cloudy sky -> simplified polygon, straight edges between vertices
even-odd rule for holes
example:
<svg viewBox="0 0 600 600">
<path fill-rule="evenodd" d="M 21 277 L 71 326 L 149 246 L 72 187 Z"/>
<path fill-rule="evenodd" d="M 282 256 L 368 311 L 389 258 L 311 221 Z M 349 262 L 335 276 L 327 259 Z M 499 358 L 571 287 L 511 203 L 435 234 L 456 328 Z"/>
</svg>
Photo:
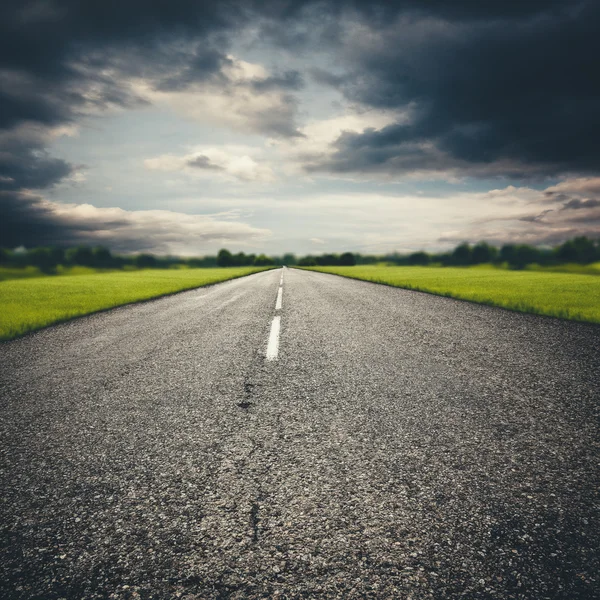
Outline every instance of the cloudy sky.
<svg viewBox="0 0 600 600">
<path fill-rule="evenodd" d="M 366 253 L 448 248 L 461 241 L 516 242 L 554 244 L 576 235 L 600 236 L 600 3 L 595 0 L 528 0 L 266 1 L 6 0 L 0 6 L 0 246 L 55 244 L 103 244 L 118 252 L 146 251 L 191 255 L 212 253 L 224 246 L 236 251 L 303 254 L 350 250 Z"/>
</svg>

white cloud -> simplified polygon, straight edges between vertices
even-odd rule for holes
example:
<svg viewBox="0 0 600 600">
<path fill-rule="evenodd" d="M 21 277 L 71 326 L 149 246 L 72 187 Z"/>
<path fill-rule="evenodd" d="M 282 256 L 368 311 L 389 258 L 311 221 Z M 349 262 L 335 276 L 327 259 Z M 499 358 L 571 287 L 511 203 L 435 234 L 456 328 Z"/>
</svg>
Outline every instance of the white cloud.
<svg viewBox="0 0 600 600">
<path fill-rule="evenodd" d="M 11 128 L 0 130 L 0 146 L 17 145 L 28 147 L 43 147 L 48 145 L 55 141 L 62 136 L 69 137 L 77 137 L 79 134 L 79 127 L 75 125 L 70 125 L 48 126 L 33 122 L 25 121 Z"/>
<path fill-rule="evenodd" d="M 132 87 L 136 95 L 157 106 L 166 106 L 181 114 L 200 122 L 213 125 L 217 123 L 238 131 L 249 133 L 260 133 L 278 137 L 298 136 L 296 124 L 297 101 L 288 90 L 277 85 L 260 87 L 270 78 L 270 73 L 261 65 L 240 60 L 233 56 L 228 56 L 229 61 L 221 71 L 220 76 L 190 85 L 183 90 L 172 90 L 154 89 L 152 82 L 141 79 L 134 82 Z"/>
<path fill-rule="evenodd" d="M 181 171 L 192 177 L 212 177 L 231 179 L 247 182 L 270 182 L 275 181 L 275 175 L 270 166 L 256 160 L 249 154 L 255 154 L 257 149 L 235 146 L 221 148 L 209 147 L 196 147 L 193 152 L 181 156 L 167 154 L 145 160 L 144 164 L 147 169 L 169 172 Z"/>
<path fill-rule="evenodd" d="M 583 197 L 590 196 L 600 196 L 600 177 L 586 177 L 584 178 L 576 178 L 568 179 L 546 189 L 545 191 L 552 194 L 557 193 L 567 194 L 573 196 Z"/>
<path fill-rule="evenodd" d="M 600 236 L 600 178 L 571 178 L 542 190 L 536 190 L 531 188 L 510 186 L 502 190 L 494 190 L 481 195 L 485 213 L 456 229 L 445 231 L 440 238 L 447 242 L 484 240 L 496 244 L 509 243 L 543 244 L 554 245 L 574 236 L 585 235 L 593 238 Z"/>
<path fill-rule="evenodd" d="M 282 225 L 276 230 L 284 246 L 287 240 L 296 240 L 285 248 L 298 252 L 314 252 L 314 244 L 322 246 L 322 251 L 336 251 L 351 250 L 365 253 L 408 252 L 423 249 L 432 251 L 448 249 L 463 241 L 474 243 L 483 240 L 499 245 L 509 242 L 554 245 L 577 235 L 600 236 L 600 202 L 569 203 L 569 197 L 549 198 L 546 192 L 555 186 L 539 190 L 527 187 L 508 186 L 501 189 L 484 192 L 456 192 L 441 196 L 415 192 L 401 194 L 370 192 L 338 193 L 333 194 L 319 193 L 298 196 L 264 205 Z M 560 189 L 582 189 L 582 183 L 571 179 L 560 184 Z M 318 220 L 306 217 L 319 214 Z"/>
<path fill-rule="evenodd" d="M 227 217 L 217 218 L 211 215 L 188 214 L 164 210 L 146 210 L 130 211 L 115 207 L 109 208 L 101 208 L 88 204 L 62 204 L 45 200 L 44 208 L 50 212 L 56 220 L 70 230 L 85 232 L 91 243 L 105 244 L 115 251 L 140 251 L 186 255 L 196 255 L 215 250 L 217 246 L 229 244 L 240 246 L 259 247 L 271 234 L 270 230 L 257 228 Z"/>
<path fill-rule="evenodd" d="M 332 155 L 334 150 L 331 145 L 344 132 L 360 133 L 369 128 L 380 129 L 404 118 L 395 111 L 380 111 L 374 110 L 359 112 L 355 112 L 348 106 L 345 114 L 340 114 L 329 118 L 312 120 L 299 129 L 302 136 L 284 139 L 269 139 L 270 146 L 274 146 L 287 163 L 283 168 L 289 175 L 303 172 L 303 165 L 317 156 L 321 158 L 326 155 Z"/>
</svg>

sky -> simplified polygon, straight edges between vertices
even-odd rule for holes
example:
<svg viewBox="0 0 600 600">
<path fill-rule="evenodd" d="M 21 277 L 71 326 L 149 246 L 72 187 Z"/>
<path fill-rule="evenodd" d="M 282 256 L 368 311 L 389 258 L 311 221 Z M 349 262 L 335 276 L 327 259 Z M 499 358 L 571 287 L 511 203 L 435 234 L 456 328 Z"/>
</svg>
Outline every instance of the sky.
<svg viewBox="0 0 600 600">
<path fill-rule="evenodd" d="M 600 237 L 600 3 L 595 0 L 415 0 L 227 1 L 4 0 L 0 7 L 0 246 L 103 245 L 118 253 L 147 252 L 190 256 L 213 254 L 221 248 L 250 253 L 399 252 L 445 250 L 463 241 L 554 245 L 578 235 Z"/>
</svg>

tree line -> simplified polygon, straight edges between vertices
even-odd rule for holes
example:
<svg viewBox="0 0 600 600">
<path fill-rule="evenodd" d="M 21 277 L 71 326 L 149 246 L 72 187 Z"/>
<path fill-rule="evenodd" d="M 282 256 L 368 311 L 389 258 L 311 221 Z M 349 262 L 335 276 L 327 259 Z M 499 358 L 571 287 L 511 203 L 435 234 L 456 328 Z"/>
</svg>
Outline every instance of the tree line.
<svg viewBox="0 0 600 600">
<path fill-rule="evenodd" d="M 148 253 L 142 253 L 130 255 L 113 254 L 109 249 L 103 246 L 92 247 L 81 245 L 75 247 L 65 248 L 53 246 L 11 250 L 6 248 L 0 248 L 0 265 L 16 267 L 24 267 L 31 266 L 36 267 L 45 272 L 53 272 L 60 266 L 66 267 L 81 266 L 100 269 L 145 268 L 169 268 L 185 266 L 200 268 L 243 266 L 271 266 L 284 263 L 284 257 L 275 259 L 264 254 L 245 254 L 241 252 L 234 254 L 225 249 L 220 250 L 217 255 L 187 258 L 175 256 L 159 256 Z"/>
<path fill-rule="evenodd" d="M 173 256 L 158 256 L 148 253 L 142 253 L 131 255 L 122 255 L 114 254 L 107 248 L 102 246 L 92 247 L 82 245 L 77 247 L 63 248 L 54 246 L 12 250 L 0 247 L 0 265 L 18 267 L 34 266 L 45 272 L 53 272 L 59 266 L 69 267 L 74 266 L 80 266 L 104 269 L 121 269 L 126 267 L 137 268 L 169 268 L 180 265 L 186 265 L 198 267 L 216 267 L 216 256 L 187 259 Z"/>
<path fill-rule="evenodd" d="M 429 253 L 422 251 L 406 254 L 394 253 L 379 255 L 365 255 L 357 253 L 309 255 L 285 264 L 296 264 L 300 266 L 349 266 L 355 264 L 371 264 L 383 262 L 399 265 L 415 265 L 424 266 L 432 264 L 447 266 L 468 266 L 487 263 L 505 264 L 514 269 L 521 269 L 530 264 L 551 265 L 570 263 L 589 264 L 600 260 L 600 240 L 593 241 L 584 236 L 579 236 L 553 248 L 540 248 L 525 244 L 506 244 L 498 248 L 483 241 L 476 244 L 462 243 L 455 247 L 452 251 L 439 253 Z"/>
<path fill-rule="evenodd" d="M 171 268 L 181 266 L 209 268 L 214 267 L 255 266 L 352 266 L 356 264 L 369 264 L 384 262 L 400 265 L 418 265 L 467 266 L 487 263 L 506 264 L 511 268 L 520 269 L 530 264 L 551 265 L 570 263 L 589 264 L 600 260 L 600 240 L 593 241 L 583 235 L 552 248 L 541 248 L 523 244 L 506 244 L 499 248 L 482 241 L 476 244 L 461 243 L 450 252 L 430 253 L 422 251 L 406 254 L 395 253 L 380 255 L 368 255 L 346 252 L 339 254 L 329 253 L 298 257 L 290 252 L 280 256 L 270 256 L 263 254 L 232 253 L 226 249 L 222 249 L 214 256 L 185 258 L 174 256 L 158 256 L 148 253 L 132 255 L 119 255 L 102 246 L 93 247 L 81 246 L 68 248 L 54 247 L 40 247 L 12 250 L 0 247 L 0 265 L 18 267 L 34 266 L 45 272 L 54 272 L 58 266 L 80 266 L 111 269 L 134 268 Z"/>
</svg>

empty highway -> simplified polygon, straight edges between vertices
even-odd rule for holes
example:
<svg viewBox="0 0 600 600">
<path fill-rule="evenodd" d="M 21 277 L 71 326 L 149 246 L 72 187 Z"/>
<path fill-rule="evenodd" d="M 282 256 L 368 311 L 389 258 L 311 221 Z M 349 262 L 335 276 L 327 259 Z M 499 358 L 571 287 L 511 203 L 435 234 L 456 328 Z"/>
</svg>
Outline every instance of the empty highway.
<svg viewBox="0 0 600 600">
<path fill-rule="evenodd" d="M 411 598 L 593 598 L 599 596 L 598 441 L 600 327 L 524 314 L 307 271 L 279 269 L 71 321 L 0 346 L 1 525 L 0 597 L 21 599 L 96 598 Z"/>
</svg>

